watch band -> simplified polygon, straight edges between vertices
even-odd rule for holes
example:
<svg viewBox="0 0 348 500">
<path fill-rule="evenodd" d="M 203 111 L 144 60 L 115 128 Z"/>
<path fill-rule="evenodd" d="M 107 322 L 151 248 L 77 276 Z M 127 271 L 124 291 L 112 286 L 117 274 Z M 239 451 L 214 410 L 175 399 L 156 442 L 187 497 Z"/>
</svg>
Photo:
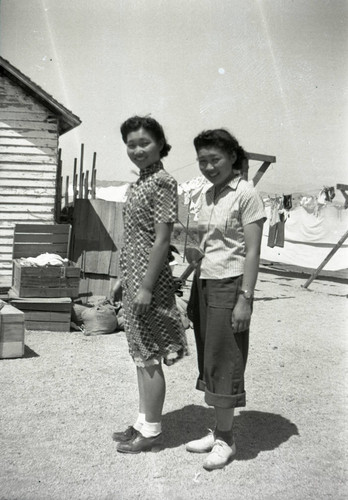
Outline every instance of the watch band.
<svg viewBox="0 0 348 500">
<path fill-rule="evenodd" d="M 247 300 L 251 300 L 253 297 L 253 293 L 250 291 L 246 289 L 247 290 L 240 290 L 240 294 Z"/>
</svg>

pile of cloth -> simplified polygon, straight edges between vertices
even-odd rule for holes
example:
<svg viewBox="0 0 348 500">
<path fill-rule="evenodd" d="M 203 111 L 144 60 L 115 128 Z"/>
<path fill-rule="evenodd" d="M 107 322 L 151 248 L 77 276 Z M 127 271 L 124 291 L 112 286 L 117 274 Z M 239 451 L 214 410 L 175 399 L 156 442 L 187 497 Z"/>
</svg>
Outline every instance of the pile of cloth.
<svg viewBox="0 0 348 500">
<path fill-rule="evenodd" d="M 63 258 L 57 254 L 47 253 L 47 252 L 35 257 L 21 258 L 17 260 L 21 266 L 31 266 L 35 267 L 54 266 L 69 266 L 69 259 Z"/>
</svg>

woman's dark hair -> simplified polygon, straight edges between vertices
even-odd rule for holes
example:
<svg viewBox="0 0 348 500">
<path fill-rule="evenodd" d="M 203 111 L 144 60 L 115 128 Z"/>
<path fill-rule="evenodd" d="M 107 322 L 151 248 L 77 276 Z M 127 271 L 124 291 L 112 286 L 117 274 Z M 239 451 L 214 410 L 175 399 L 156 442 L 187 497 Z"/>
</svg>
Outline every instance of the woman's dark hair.
<svg viewBox="0 0 348 500">
<path fill-rule="evenodd" d="M 156 120 L 152 118 L 147 116 L 143 117 L 137 116 L 133 116 L 125 121 L 120 128 L 123 141 L 126 145 L 127 141 L 127 137 L 130 132 L 138 131 L 141 127 L 148 132 L 153 138 L 157 142 L 163 140 L 164 144 L 162 149 L 160 152 L 160 158 L 167 156 L 172 146 L 168 144 L 162 127 Z"/>
<path fill-rule="evenodd" d="M 197 153 L 201 148 L 208 147 L 214 147 L 219 149 L 228 154 L 236 153 L 237 158 L 232 169 L 241 170 L 243 166 L 243 161 L 247 158 L 244 150 L 239 144 L 236 138 L 225 129 L 214 129 L 212 130 L 207 130 L 202 132 L 196 137 L 195 137 L 193 142 Z"/>
</svg>

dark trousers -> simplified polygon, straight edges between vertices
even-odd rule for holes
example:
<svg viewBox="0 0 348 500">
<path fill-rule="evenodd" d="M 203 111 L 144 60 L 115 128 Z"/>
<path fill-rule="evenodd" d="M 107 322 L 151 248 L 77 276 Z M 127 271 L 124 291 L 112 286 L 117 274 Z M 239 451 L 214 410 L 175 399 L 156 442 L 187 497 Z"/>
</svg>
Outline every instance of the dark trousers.
<svg viewBox="0 0 348 500">
<path fill-rule="evenodd" d="M 245 406 L 246 400 L 244 385 L 244 373 L 247 361 L 249 341 L 249 330 L 235 334 L 232 329 L 231 318 L 233 309 L 237 301 L 242 282 L 242 276 L 217 280 L 202 280 L 195 275 L 192 286 L 188 309 L 189 317 L 193 323 L 196 343 L 199 374 L 196 388 L 205 392 L 205 400 L 208 405 L 224 408 L 229 408 Z"/>
</svg>

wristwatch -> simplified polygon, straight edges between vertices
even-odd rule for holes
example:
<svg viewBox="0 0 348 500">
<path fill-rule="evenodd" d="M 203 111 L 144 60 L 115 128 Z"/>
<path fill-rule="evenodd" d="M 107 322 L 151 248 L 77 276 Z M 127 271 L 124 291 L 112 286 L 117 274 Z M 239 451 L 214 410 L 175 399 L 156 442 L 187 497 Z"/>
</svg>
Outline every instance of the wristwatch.
<svg viewBox="0 0 348 500">
<path fill-rule="evenodd" d="M 245 299 L 249 301 L 253 298 L 253 293 L 251 291 L 247 290 L 240 290 L 240 292 L 239 292 L 244 298 Z"/>
</svg>

